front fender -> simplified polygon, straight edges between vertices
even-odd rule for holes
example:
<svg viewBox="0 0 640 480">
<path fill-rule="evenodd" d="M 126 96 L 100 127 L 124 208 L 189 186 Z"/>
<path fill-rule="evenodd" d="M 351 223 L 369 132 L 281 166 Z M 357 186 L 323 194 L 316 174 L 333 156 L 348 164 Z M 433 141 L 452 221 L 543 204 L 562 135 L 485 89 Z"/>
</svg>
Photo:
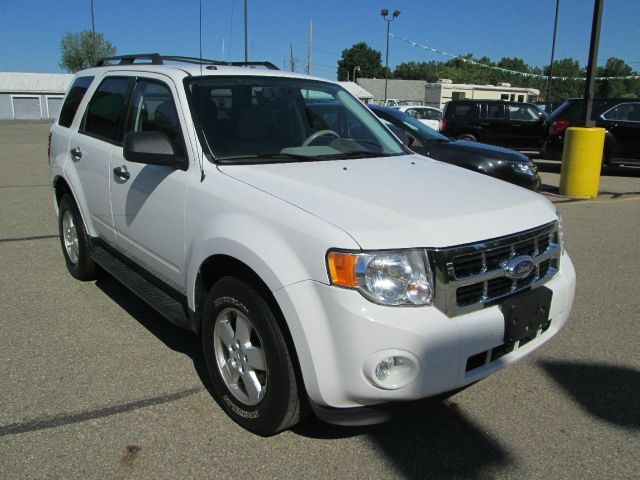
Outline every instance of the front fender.
<svg viewBox="0 0 640 480">
<path fill-rule="evenodd" d="M 327 284 L 328 280 L 324 256 L 329 248 L 337 248 L 359 249 L 357 243 L 349 236 L 336 227 L 296 208 L 297 212 L 285 212 L 290 208 L 284 207 L 281 218 L 287 218 L 286 222 L 277 222 L 267 215 L 263 216 L 250 212 L 217 215 L 201 226 L 188 251 L 187 286 L 188 305 L 195 310 L 195 289 L 196 281 L 201 265 L 210 257 L 216 255 L 225 255 L 238 260 L 252 269 L 273 292 L 297 282 L 308 280 L 313 280 Z"/>
</svg>

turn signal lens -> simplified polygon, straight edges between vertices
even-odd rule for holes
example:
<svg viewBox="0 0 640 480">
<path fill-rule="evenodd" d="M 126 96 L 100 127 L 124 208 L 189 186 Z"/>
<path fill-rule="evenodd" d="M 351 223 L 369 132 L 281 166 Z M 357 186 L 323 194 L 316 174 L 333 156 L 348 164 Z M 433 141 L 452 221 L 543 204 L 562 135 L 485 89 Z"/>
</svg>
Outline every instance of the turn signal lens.
<svg viewBox="0 0 640 480">
<path fill-rule="evenodd" d="M 358 256 L 353 254 L 338 252 L 330 252 L 327 259 L 332 282 L 336 285 L 353 288 L 358 285 L 356 277 L 355 268 Z"/>
</svg>

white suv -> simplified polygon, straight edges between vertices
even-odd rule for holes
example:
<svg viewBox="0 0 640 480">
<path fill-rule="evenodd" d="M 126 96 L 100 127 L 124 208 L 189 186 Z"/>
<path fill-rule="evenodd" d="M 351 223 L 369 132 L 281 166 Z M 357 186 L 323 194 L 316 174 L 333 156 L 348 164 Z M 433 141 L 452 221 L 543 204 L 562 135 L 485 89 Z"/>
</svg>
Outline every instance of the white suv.
<svg viewBox="0 0 640 480">
<path fill-rule="evenodd" d="M 239 424 L 259 434 L 272 434 L 295 424 L 309 409 L 329 422 L 346 424 L 379 422 L 389 416 L 389 405 L 452 393 L 531 353 L 558 332 L 570 314 L 576 276 L 569 256 L 563 250 L 561 225 L 555 209 L 544 197 L 506 183 L 412 153 L 359 101 L 333 81 L 279 71 L 269 63 L 243 65 L 180 58 L 155 55 L 113 57 L 77 74 L 50 135 L 50 171 L 62 247 L 69 273 L 81 280 L 91 280 L 104 271 L 115 277 L 172 322 L 200 334 L 211 381 L 222 408 Z"/>
</svg>

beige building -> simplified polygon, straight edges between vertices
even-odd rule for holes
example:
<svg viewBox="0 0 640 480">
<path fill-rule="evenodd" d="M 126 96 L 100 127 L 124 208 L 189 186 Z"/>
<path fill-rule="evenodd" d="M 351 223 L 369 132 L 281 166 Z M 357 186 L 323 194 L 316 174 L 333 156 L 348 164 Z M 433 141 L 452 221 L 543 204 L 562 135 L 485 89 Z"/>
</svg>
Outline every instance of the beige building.
<svg viewBox="0 0 640 480">
<path fill-rule="evenodd" d="M 500 83 L 492 85 L 454 84 L 450 79 L 441 79 L 434 83 L 425 83 L 425 105 L 442 109 L 446 103 L 452 100 L 473 99 L 514 101 L 519 102 L 533 102 L 537 101 L 540 93 L 538 89 L 522 87 L 513 87 L 508 83 Z"/>
</svg>

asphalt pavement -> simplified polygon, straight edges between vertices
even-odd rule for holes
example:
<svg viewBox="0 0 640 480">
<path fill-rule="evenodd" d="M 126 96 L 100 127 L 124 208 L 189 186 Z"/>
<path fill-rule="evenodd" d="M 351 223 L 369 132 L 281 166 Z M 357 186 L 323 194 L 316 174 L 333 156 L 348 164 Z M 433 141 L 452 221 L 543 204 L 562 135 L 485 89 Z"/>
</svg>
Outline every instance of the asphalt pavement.
<svg viewBox="0 0 640 480">
<path fill-rule="evenodd" d="M 640 182 L 637 170 L 623 169 L 606 172 L 601 182 L 601 195 L 596 201 L 573 201 L 557 194 L 558 164 L 542 161 L 544 194 L 556 204 L 564 217 L 566 244 L 577 269 L 578 283 L 573 312 L 567 326 L 552 341 L 522 361 L 495 374 L 442 403 L 389 423 L 365 428 L 337 428 L 312 419 L 274 437 L 262 438 L 246 432 L 228 419 L 209 392 L 197 337 L 168 323 L 111 278 L 85 283 L 74 280 L 66 271 L 58 239 L 46 158 L 48 124 L 40 122 L 0 122 L 0 326 L 3 332 L 0 353 L 0 478 L 403 478 L 636 479 L 640 470 L 640 293 Z"/>
</svg>

